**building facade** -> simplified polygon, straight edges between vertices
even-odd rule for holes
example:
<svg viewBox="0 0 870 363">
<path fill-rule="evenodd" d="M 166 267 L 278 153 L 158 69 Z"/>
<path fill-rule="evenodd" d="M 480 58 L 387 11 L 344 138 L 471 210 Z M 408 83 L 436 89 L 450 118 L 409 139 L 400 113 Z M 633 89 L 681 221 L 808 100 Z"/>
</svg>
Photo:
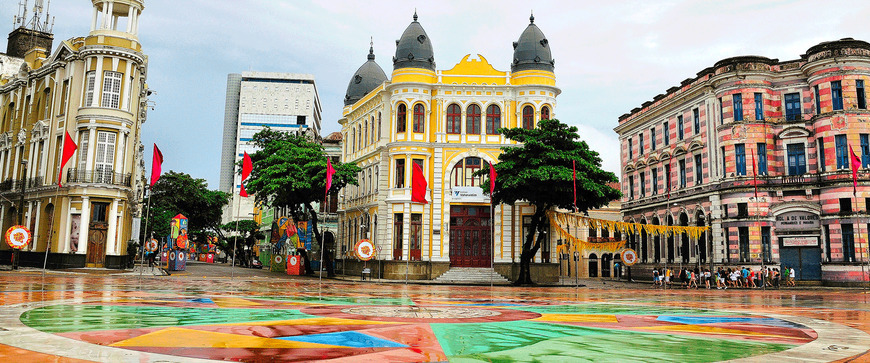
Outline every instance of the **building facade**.
<svg viewBox="0 0 870 363">
<path fill-rule="evenodd" d="M 621 142 L 623 213 L 626 221 L 660 225 L 711 226 L 710 232 L 693 242 L 686 236 L 631 235 L 629 245 L 638 250 L 643 268 L 657 265 L 736 266 L 795 268 L 798 280 L 820 280 L 827 283 L 851 283 L 867 280 L 867 233 L 870 226 L 870 180 L 866 170 L 870 165 L 870 132 L 865 85 L 870 79 L 870 43 L 848 38 L 812 46 L 799 59 L 784 61 L 754 56 L 726 58 L 619 118 L 619 126 L 615 128 Z M 853 148 L 862 162 L 854 195 L 848 149 Z"/>
<path fill-rule="evenodd" d="M 51 54 L 52 36 L 41 20 L 44 9 L 37 3 L 38 10 L 31 23 L 24 24 L 10 33 L 6 56 L 0 56 L 0 159 L 0 227 L 5 232 L 11 225 L 22 224 L 31 230 L 33 241 L 21 254 L 21 265 L 41 266 L 48 248 L 48 267 L 122 267 L 127 260 L 127 241 L 135 238 L 144 186 L 144 167 L 140 130 L 147 113 L 147 58 L 138 39 L 138 19 L 145 5 L 142 0 L 89 0 L 93 8 L 89 34 L 65 40 Z M 59 169 L 65 133 L 69 133 L 79 146 L 64 169 Z M 0 260 L 6 263 L 11 252 L 6 243 L 0 245 Z"/>
<path fill-rule="evenodd" d="M 239 196 L 241 178 L 239 161 L 243 158 L 244 151 L 250 154 L 256 151 L 251 142 L 253 136 L 266 127 L 277 131 L 305 133 L 312 137 L 319 137 L 321 125 L 321 106 L 314 78 L 312 74 L 278 73 L 266 72 L 244 72 L 240 74 L 228 74 L 219 190 L 232 194 L 232 200 L 223 212 L 223 224 L 239 219 L 252 219 L 251 215 L 255 209 L 254 198 L 243 198 Z"/>
<path fill-rule="evenodd" d="M 415 16 L 397 42 L 392 71 L 389 79 L 377 63 L 371 48 L 367 60 L 351 78 L 340 123 L 342 127 L 342 162 L 356 163 L 361 169 L 358 186 L 349 185 L 342 190 L 339 202 L 339 258 L 349 257 L 355 243 L 362 239 L 371 239 L 376 247 L 376 259 L 383 261 L 381 277 L 403 279 L 407 268 L 411 279 L 431 279 L 453 267 L 489 267 L 492 258 L 499 273 L 511 277 L 511 264 L 519 261 L 521 234 L 533 211 L 533 207 L 522 205 L 498 205 L 491 211 L 489 198 L 480 186 L 481 178 L 471 175 L 497 160 L 501 147 L 517 145 L 497 131 L 502 127 L 534 127 L 539 120 L 553 117 L 559 89 L 555 85 L 554 64 L 547 39 L 532 19 L 515 44 L 511 71 L 497 71 L 484 57 L 467 55 L 451 69 L 436 70 L 431 40 Z M 411 175 L 415 164 L 421 168 L 428 183 L 425 204 L 411 203 Z M 550 277 L 558 276 L 558 264 L 552 243 L 546 243 L 536 261 L 538 270 L 545 264 L 551 268 Z"/>
</svg>

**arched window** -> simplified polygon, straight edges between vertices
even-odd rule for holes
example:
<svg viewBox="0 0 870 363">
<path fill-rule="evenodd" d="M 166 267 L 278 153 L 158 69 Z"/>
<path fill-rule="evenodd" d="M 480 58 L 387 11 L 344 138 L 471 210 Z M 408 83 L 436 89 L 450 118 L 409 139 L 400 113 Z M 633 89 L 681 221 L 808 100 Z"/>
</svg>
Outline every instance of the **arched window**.
<svg viewBox="0 0 870 363">
<path fill-rule="evenodd" d="M 397 110 L 397 123 L 396 132 L 400 133 L 404 133 L 406 130 L 406 108 L 405 104 L 399 104 Z"/>
<path fill-rule="evenodd" d="M 420 133 L 425 132 L 424 121 L 424 105 L 418 103 L 418 104 L 414 105 L 414 117 L 413 132 Z"/>
<path fill-rule="evenodd" d="M 491 135 L 498 134 L 498 130 L 501 126 L 501 117 L 500 108 L 496 105 L 491 105 L 487 107 L 486 114 L 486 132 Z"/>
<path fill-rule="evenodd" d="M 471 134 L 480 134 L 480 127 L 481 117 L 480 108 L 477 104 L 473 104 L 467 107 L 466 114 L 466 133 Z"/>
<path fill-rule="evenodd" d="M 380 112 L 378 113 L 377 131 L 377 135 L 378 141 L 381 137 L 381 121 L 382 117 Z"/>
<path fill-rule="evenodd" d="M 375 120 L 373 114 L 371 117 L 371 127 L 370 136 L 371 138 L 370 143 L 374 143 L 375 141 Z"/>
<path fill-rule="evenodd" d="M 447 117 L 446 124 L 447 130 L 445 131 L 449 134 L 459 134 L 461 131 L 461 110 L 459 106 L 455 104 L 450 104 L 447 109 Z"/>
<path fill-rule="evenodd" d="M 467 157 L 455 165 L 451 173 L 452 186 L 481 186 L 482 176 L 477 177 L 473 176 L 473 173 L 481 169 L 482 165 L 482 160 L 477 157 Z"/>
<path fill-rule="evenodd" d="M 525 129 L 534 129 L 534 112 L 532 106 L 526 106 L 523 108 L 522 121 L 522 127 Z"/>
<path fill-rule="evenodd" d="M 541 110 L 541 120 L 549 120 L 550 118 L 550 110 L 548 106 L 543 106 Z"/>
<path fill-rule="evenodd" d="M 361 145 L 367 145 L 368 143 L 368 120 L 364 120 L 364 124 L 362 126 L 362 132 Z"/>
<path fill-rule="evenodd" d="M 356 131 L 355 129 L 353 130 L 351 148 L 351 152 L 355 152 L 356 151 L 355 146 L 356 148 Z"/>
</svg>

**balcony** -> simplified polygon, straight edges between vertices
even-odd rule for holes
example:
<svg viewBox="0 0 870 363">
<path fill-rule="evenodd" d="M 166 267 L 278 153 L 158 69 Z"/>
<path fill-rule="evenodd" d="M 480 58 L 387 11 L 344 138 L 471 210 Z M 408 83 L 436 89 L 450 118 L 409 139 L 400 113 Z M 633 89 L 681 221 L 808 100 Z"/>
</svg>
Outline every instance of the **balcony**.
<svg viewBox="0 0 870 363">
<path fill-rule="evenodd" d="M 38 177 L 25 179 L 26 180 L 16 179 L 8 179 L 0 183 L 0 193 L 7 192 L 20 192 L 22 185 L 22 181 L 27 189 L 32 188 L 43 186 L 44 182 L 44 178 L 41 176 Z"/>
<path fill-rule="evenodd" d="M 112 185 L 126 187 L 131 187 L 132 178 L 130 173 L 115 173 L 110 170 L 92 170 L 70 169 L 67 174 L 67 183 L 97 184 Z"/>
</svg>

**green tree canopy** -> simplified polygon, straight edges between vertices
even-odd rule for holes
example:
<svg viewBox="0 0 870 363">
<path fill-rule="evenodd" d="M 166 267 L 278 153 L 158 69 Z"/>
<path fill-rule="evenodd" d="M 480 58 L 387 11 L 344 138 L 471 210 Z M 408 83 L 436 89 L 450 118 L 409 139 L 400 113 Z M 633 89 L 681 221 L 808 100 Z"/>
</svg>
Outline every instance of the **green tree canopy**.
<svg viewBox="0 0 870 363">
<path fill-rule="evenodd" d="M 320 246 L 323 239 L 317 226 L 318 218 L 312 203 L 324 201 L 325 197 L 327 161 L 323 146 L 300 135 L 277 131 L 267 128 L 254 135 L 252 142 L 259 150 L 251 155 L 253 170 L 246 184 L 246 189 L 255 195 L 257 202 L 274 207 L 287 207 L 293 217 L 297 221 L 310 220 L 316 241 Z M 356 177 L 361 170 L 356 165 L 333 162 L 335 171 L 329 193 L 334 193 L 348 184 L 357 185 Z"/>
<path fill-rule="evenodd" d="M 520 261 L 520 274 L 515 284 L 532 284 L 529 270 L 532 258 L 538 251 L 546 235 L 542 233 L 548 224 L 546 212 L 554 207 L 573 209 L 573 174 L 572 163 L 576 163 L 577 209 L 581 212 L 602 206 L 620 197 L 621 193 L 607 184 L 619 181 L 615 174 L 601 169 L 601 159 L 596 151 L 590 149 L 586 142 L 579 140 L 578 129 L 554 119 L 540 121 L 535 129 L 512 128 L 499 130 L 507 137 L 520 143 L 519 147 L 511 146 L 503 147 L 495 168 L 497 173 L 496 184 L 492 199 L 495 204 L 505 203 L 510 204 L 525 201 L 535 206 L 535 213 L 532 218 L 532 223 L 523 243 Z M 476 173 L 485 176 L 484 188 L 488 193 L 489 179 L 489 168 L 484 168 Z"/>
<path fill-rule="evenodd" d="M 195 237 L 199 240 L 204 240 L 209 231 L 220 234 L 220 226 L 222 210 L 229 203 L 229 193 L 208 189 L 207 182 L 203 179 L 194 178 L 185 173 L 170 171 L 163 174 L 151 190 L 150 203 L 150 217 L 146 216 L 148 230 L 153 231 L 154 236 L 167 236 L 170 232 L 169 220 L 178 214 L 182 214 L 188 218 L 188 234 Z"/>
</svg>

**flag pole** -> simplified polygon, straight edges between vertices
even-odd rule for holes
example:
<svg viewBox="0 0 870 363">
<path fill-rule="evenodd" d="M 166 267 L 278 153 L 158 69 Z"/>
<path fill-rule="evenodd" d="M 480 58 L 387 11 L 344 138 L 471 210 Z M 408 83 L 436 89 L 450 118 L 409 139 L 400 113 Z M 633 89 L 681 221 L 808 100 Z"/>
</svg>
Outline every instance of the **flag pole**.
<svg viewBox="0 0 870 363">
<path fill-rule="evenodd" d="M 53 236 L 54 216 L 55 211 L 60 209 L 56 207 L 52 209 L 52 214 L 50 217 L 49 232 L 44 259 L 43 269 L 42 274 L 43 279 L 45 276 L 47 265 L 47 260 L 49 252 L 51 245 L 51 241 Z M 60 180 L 63 170 L 63 165 L 61 164 L 63 156 L 62 155 L 58 162 L 58 179 Z M 60 182 L 58 182 L 55 192 L 54 200 L 55 204 L 58 204 L 58 198 L 59 194 Z M 66 143 L 65 136 L 62 146 L 61 151 Z"/>
<path fill-rule="evenodd" d="M 234 280 L 234 268 L 237 252 L 237 242 L 238 236 L 236 236 L 233 241 L 232 259 L 231 270 L 231 281 Z M 236 222 L 236 234 L 240 234 L 239 228 L 239 224 L 238 215 L 240 212 L 241 200 L 240 198 L 237 207 L 237 214 L 234 218 Z"/>
<path fill-rule="evenodd" d="M 151 209 L 150 207 L 151 203 L 151 199 L 150 186 L 148 190 L 147 215 L 146 213 L 145 229 L 143 235 L 143 239 L 148 238 L 147 242 L 143 240 L 142 247 L 141 262 L 139 278 L 139 282 L 141 283 L 141 279 L 144 269 L 145 253 L 145 249 L 146 243 L 150 243 L 150 239 L 148 232 L 148 225 L 150 220 L 151 214 Z M 155 253 L 158 251 L 152 251 Z"/>
</svg>

